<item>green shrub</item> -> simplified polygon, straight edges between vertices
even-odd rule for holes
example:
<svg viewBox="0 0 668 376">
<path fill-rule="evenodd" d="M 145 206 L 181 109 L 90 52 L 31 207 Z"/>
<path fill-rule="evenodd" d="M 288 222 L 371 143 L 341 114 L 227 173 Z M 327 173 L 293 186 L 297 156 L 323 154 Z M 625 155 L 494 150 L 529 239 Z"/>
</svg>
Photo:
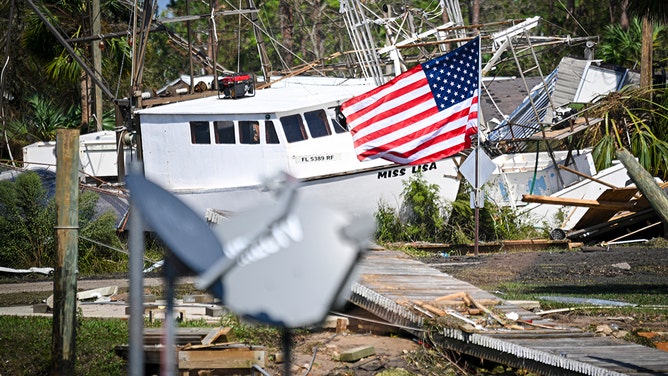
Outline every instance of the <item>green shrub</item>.
<svg viewBox="0 0 668 376">
<path fill-rule="evenodd" d="M 378 210 L 375 213 L 376 224 L 377 224 L 375 236 L 376 240 L 382 242 L 391 242 L 404 237 L 401 233 L 403 230 L 398 216 L 395 209 L 383 202 L 380 202 Z"/>
<path fill-rule="evenodd" d="M 418 241 L 457 244 L 471 244 L 475 238 L 475 211 L 470 205 L 470 197 L 471 185 L 462 184 L 456 200 L 448 203 L 440 201 L 438 185 L 427 183 L 419 174 L 404 182 L 401 207 L 398 212 L 384 203 L 380 204 L 375 214 L 377 226 L 376 240 L 380 242 L 411 242 Z M 499 207 L 487 199 L 483 208 L 479 208 L 479 240 L 485 242 L 502 240 L 535 238 L 541 234 L 526 220 L 526 216 L 509 207 Z"/>
<path fill-rule="evenodd" d="M 47 190 L 42 186 L 41 178 L 34 172 L 22 173 L 13 181 L 8 180 L 0 181 L 0 263 L 4 266 L 17 268 L 52 265 L 55 247 L 55 242 L 53 230 L 55 223 L 55 204 L 47 199 Z"/>
<path fill-rule="evenodd" d="M 49 199 L 38 173 L 29 171 L 21 174 L 13 181 L 8 180 L 0 181 L 0 265 L 15 268 L 43 267 L 54 266 L 57 246 L 55 234 L 56 216 L 55 199 Z M 98 194 L 84 190 L 79 196 L 79 273 L 84 274 L 123 271 L 127 270 L 127 256 L 112 248 L 123 248 L 122 244 L 116 233 L 115 216 L 111 211 L 98 215 L 96 208 L 99 198 Z"/>
</svg>

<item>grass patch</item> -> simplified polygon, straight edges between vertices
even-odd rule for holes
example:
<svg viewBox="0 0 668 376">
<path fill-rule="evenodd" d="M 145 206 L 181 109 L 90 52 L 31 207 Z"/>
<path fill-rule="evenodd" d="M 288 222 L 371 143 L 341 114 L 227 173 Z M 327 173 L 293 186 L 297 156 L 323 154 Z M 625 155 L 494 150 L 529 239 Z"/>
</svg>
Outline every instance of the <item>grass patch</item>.
<svg viewBox="0 0 668 376">
<path fill-rule="evenodd" d="M 19 375 L 44 376 L 52 374 L 51 350 L 53 334 L 52 333 L 52 317 L 30 317 L 0 316 L 0 342 L 4 344 L 0 349 L 0 375 Z M 78 318 L 76 332 L 76 354 L 75 373 L 79 375 L 104 376 L 127 375 L 126 361 L 113 350 L 116 346 L 129 344 L 129 329 L 127 320 L 115 319 Z M 262 345 L 272 349 L 280 349 L 280 334 L 277 329 L 262 325 L 255 325 L 244 322 L 231 313 L 222 317 L 220 323 L 212 324 L 202 320 L 192 320 L 179 323 L 179 327 L 207 327 L 228 326 L 232 327 L 237 341 L 253 345 Z M 146 322 L 145 327 L 162 327 L 162 321 Z M 303 334 L 303 331 L 298 331 L 294 334 Z"/>
<path fill-rule="evenodd" d="M 645 307 L 649 309 L 662 308 L 668 311 L 668 297 L 665 293 L 665 286 L 636 284 L 593 286 L 589 285 L 552 285 L 507 282 L 499 284 L 481 287 L 488 291 L 497 292 L 504 300 L 541 300 L 540 296 L 553 296 L 596 299 L 607 300 L 634 304 L 639 307 L 631 307 L 636 309 Z M 560 308 L 570 304 L 542 300 L 541 304 L 545 309 Z"/>
<path fill-rule="evenodd" d="M 52 375 L 51 349 L 52 343 L 52 319 L 48 317 L 28 317 L 0 316 L 0 340 L 4 345 L 0 347 L 0 375 Z M 117 319 L 78 319 L 76 333 L 76 355 L 75 372 L 79 375 L 123 375 L 127 373 L 124 361 L 113 352 L 114 346 L 128 342 L 128 321 Z"/>
</svg>

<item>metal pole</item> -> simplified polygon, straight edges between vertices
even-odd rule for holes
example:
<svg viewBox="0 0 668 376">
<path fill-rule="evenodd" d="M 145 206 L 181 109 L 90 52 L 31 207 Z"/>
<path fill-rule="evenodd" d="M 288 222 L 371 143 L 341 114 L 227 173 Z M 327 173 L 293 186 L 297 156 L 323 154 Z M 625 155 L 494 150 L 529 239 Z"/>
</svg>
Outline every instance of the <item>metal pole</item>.
<svg viewBox="0 0 668 376">
<path fill-rule="evenodd" d="M 79 187 L 78 183 L 79 159 L 79 129 L 58 129 L 56 140 L 56 191 L 55 195 L 57 222 L 56 226 L 57 248 L 57 259 L 54 283 L 54 300 L 52 358 L 54 374 L 59 375 L 74 375 L 76 355 L 75 351 L 76 335 L 77 283 L 78 237 L 78 197 Z"/>
<path fill-rule="evenodd" d="M 163 324 L 163 348 L 161 354 L 161 376 L 174 376 L 177 370 L 176 357 L 175 334 L 176 336 L 174 309 L 175 289 L 175 285 L 177 277 L 177 273 L 173 264 L 166 257 L 163 267 L 165 273 L 166 285 L 166 290 L 165 295 L 166 303 L 165 318 Z"/>
<path fill-rule="evenodd" d="M 478 107 L 476 147 L 474 151 L 476 153 L 475 157 L 474 200 L 474 212 L 475 230 L 474 251 L 474 255 L 477 257 L 479 253 L 479 197 L 480 193 L 479 170 L 479 154 L 481 150 L 480 145 L 480 125 L 481 113 L 482 113 L 480 105 Z M 478 45 L 478 96 L 481 97 L 482 67 L 482 57 L 481 53 L 482 39 L 478 35 L 479 40 Z"/>
<path fill-rule="evenodd" d="M 144 376 L 144 320 L 143 291 L 144 287 L 143 280 L 144 231 L 144 223 L 140 212 L 132 200 L 131 211 L 129 240 L 130 250 L 129 266 L 130 280 L 130 289 L 129 293 L 130 313 L 128 371 L 129 376 Z M 141 163 L 133 163 L 131 169 L 133 174 L 141 174 Z"/>
</svg>

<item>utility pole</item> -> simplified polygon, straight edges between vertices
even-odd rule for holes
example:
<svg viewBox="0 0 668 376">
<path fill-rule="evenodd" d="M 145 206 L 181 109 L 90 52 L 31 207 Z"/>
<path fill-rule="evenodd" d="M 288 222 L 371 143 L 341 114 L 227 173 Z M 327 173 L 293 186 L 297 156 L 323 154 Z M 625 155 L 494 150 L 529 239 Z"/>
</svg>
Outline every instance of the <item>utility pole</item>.
<svg viewBox="0 0 668 376">
<path fill-rule="evenodd" d="M 93 101 L 94 105 L 93 110 L 93 116 L 97 131 L 102 131 L 102 118 L 103 114 L 102 97 L 102 90 L 99 85 L 93 85 Z M 93 40 L 91 43 L 93 66 L 94 73 L 98 79 L 98 81 L 101 81 L 101 72 L 102 68 L 101 57 L 101 46 L 104 46 L 104 40 L 102 39 L 99 41 Z M 91 0 L 91 29 L 93 35 L 101 35 L 101 23 L 100 0 Z"/>
<path fill-rule="evenodd" d="M 76 319 L 77 293 L 78 235 L 78 198 L 79 186 L 78 182 L 79 164 L 79 129 L 58 129 L 56 139 L 56 154 L 57 159 L 56 174 L 56 191 L 55 195 L 57 222 L 56 226 L 57 246 L 57 258 L 54 282 L 54 300 L 52 354 L 53 371 L 55 375 L 73 375 L 75 368 Z"/>
</svg>

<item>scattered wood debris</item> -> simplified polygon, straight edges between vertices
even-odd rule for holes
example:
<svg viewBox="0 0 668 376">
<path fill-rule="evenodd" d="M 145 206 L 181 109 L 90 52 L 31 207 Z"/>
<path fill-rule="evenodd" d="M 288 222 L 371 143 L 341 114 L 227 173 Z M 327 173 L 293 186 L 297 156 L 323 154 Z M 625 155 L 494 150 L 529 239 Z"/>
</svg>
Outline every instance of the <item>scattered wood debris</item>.
<svg viewBox="0 0 668 376">
<path fill-rule="evenodd" d="M 589 208 L 574 226 L 567 231 L 561 230 L 568 240 L 588 244 L 609 244 L 627 239 L 631 236 L 640 236 L 640 233 L 649 231 L 662 232 L 660 214 L 653 207 L 651 200 L 635 186 L 631 186 L 623 188 L 617 188 L 611 187 L 605 190 L 594 200 L 534 195 L 525 194 L 522 198 L 524 202 Z M 657 191 L 664 193 L 663 200 L 667 201 L 665 192 L 668 187 L 667 181 L 657 184 Z"/>
<path fill-rule="evenodd" d="M 476 299 L 466 292 L 458 292 L 436 298 L 430 302 L 416 301 L 403 301 L 399 303 L 429 318 L 442 320 L 445 325 L 455 327 L 467 332 L 484 331 L 491 328 L 502 328 L 512 330 L 523 330 L 539 328 L 548 329 L 554 329 L 555 325 L 546 325 L 527 320 L 520 319 L 519 315 L 515 312 L 497 313 L 490 308 L 498 305 L 503 302 L 498 300 L 486 299 L 482 300 Z M 534 301 L 525 301 L 524 305 L 535 309 L 540 307 L 539 303 Z"/>
<path fill-rule="evenodd" d="M 218 327 L 216 328 L 176 328 L 175 339 L 175 355 L 178 369 L 180 373 L 186 375 L 195 372 L 199 374 L 219 374 L 216 372 L 234 372 L 234 370 L 249 370 L 254 366 L 265 367 L 266 353 L 263 347 L 234 342 L 232 329 L 228 327 Z M 145 328 L 144 341 L 145 363 L 147 367 L 155 367 L 161 364 L 161 353 L 164 349 L 162 342 L 165 336 L 161 328 Z M 116 346 L 115 351 L 118 355 L 127 359 L 128 345 Z"/>
</svg>

